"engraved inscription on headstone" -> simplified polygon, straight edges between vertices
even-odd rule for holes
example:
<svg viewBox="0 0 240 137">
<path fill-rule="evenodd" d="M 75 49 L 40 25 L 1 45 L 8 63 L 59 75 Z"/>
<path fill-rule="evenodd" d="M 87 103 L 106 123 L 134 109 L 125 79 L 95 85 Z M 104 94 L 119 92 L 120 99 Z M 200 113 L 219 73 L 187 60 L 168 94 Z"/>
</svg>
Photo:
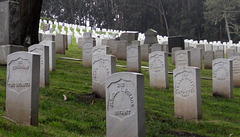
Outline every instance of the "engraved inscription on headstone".
<svg viewBox="0 0 240 137">
<path fill-rule="evenodd" d="M 94 93 L 98 96 L 102 98 L 105 98 L 106 88 L 105 90 L 105 85 L 106 77 L 107 77 L 116 72 L 116 58 L 114 56 L 110 55 L 100 55 L 102 56 L 93 57 L 92 74 L 92 87 L 93 93 Z"/>
<path fill-rule="evenodd" d="M 232 98 L 233 96 L 233 75 L 232 64 L 232 60 L 224 59 L 216 59 L 215 61 L 214 59 L 212 66 L 213 64 L 212 78 L 213 76 L 213 95 L 216 96 L 221 96 L 227 98 Z"/>
<path fill-rule="evenodd" d="M 179 67 L 190 66 L 191 65 L 190 52 L 191 51 L 185 50 L 179 50 L 175 52 L 175 56 L 176 68 Z"/>
<path fill-rule="evenodd" d="M 120 73 L 116 73 L 108 77 L 106 83 L 106 99 L 107 131 L 107 137 L 115 137 L 116 135 L 120 137 L 128 137 L 126 136 L 132 137 L 136 136 L 143 137 L 145 136 L 145 111 L 144 82 L 144 78 L 143 74 L 126 72 L 122 72 Z"/>
<path fill-rule="evenodd" d="M 201 119 L 202 115 L 201 102 L 201 85 L 200 72 L 199 68 L 195 67 L 181 67 L 176 69 L 175 69 L 173 73 L 174 81 L 174 99 L 175 115 L 176 117 L 185 119 L 190 120 L 197 120 Z"/>
<path fill-rule="evenodd" d="M 141 72 L 141 55 L 140 46 L 136 45 L 130 45 L 132 46 L 127 46 L 127 68 L 129 72 Z"/>
<path fill-rule="evenodd" d="M 169 86 L 168 69 L 167 53 L 160 51 L 154 51 L 156 52 L 152 52 L 149 56 L 149 62 L 150 84 L 151 86 L 159 89 L 168 88 Z"/>
<path fill-rule="evenodd" d="M 38 124 L 38 113 L 39 91 L 39 87 L 40 65 L 40 57 L 39 55 L 27 52 L 16 52 L 9 55 L 7 61 L 7 70 L 6 93 L 6 117 L 18 123 L 23 124 L 37 126 Z"/>
<path fill-rule="evenodd" d="M 240 87 L 240 56 L 234 56 L 229 58 L 233 60 L 233 86 L 236 87 Z"/>
</svg>

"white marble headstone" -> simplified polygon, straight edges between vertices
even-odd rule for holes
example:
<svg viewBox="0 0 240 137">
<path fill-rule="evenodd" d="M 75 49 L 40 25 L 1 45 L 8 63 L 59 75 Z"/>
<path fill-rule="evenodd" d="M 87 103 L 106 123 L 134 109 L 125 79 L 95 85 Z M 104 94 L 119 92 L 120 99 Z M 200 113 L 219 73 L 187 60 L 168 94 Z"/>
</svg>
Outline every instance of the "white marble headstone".
<svg viewBox="0 0 240 137">
<path fill-rule="evenodd" d="M 168 56 L 166 52 L 158 51 L 156 51 L 149 54 L 149 72 L 150 82 L 150 86 L 160 89 L 168 89 L 169 87 L 168 67 L 168 62 L 167 58 Z"/>
<path fill-rule="evenodd" d="M 6 117 L 18 123 L 23 124 L 37 126 L 38 124 L 38 118 L 39 96 L 39 91 L 40 69 L 40 55 L 32 53 L 26 52 L 16 52 L 9 55 L 7 61 L 7 70 L 6 93 Z"/>
<path fill-rule="evenodd" d="M 233 63 L 233 86 L 236 87 L 240 87 L 240 56 L 233 56 L 228 59 L 232 59 Z"/>
<path fill-rule="evenodd" d="M 200 69 L 199 69 L 195 67 L 180 67 L 175 69 L 173 73 L 174 83 L 174 99 L 175 117 L 190 120 L 198 120 L 202 118 L 202 109 L 201 104 L 202 106 L 201 95 L 201 86 Z"/>
<path fill-rule="evenodd" d="M 29 52 L 35 53 L 40 55 L 40 87 L 42 87 L 49 86 L 50 82 L 49 77 L 49 47 L 44 45 L 38 44 L 37 44 L 30 46 L 28 49 Z"/>
<path fill-rule="evenodd" d="M 145 100 L 144 79 L 144 75 L 137 73 L 125 72 L 116 73 L 111 75 L 112 76 L 107 77 L 106 84 L 106 113 L 107 137 L 145 137 Z"/>
<path fill-rule="evenodd" d="M 212 69 L 212 62 L 214 59 L 214 51 L 205 51 L 204 58 L 204 68 L 207 69 Z"/>
<path fill-rule="evenodd" d="M 186 50 L 177 50 L 175 53 L 175 59 L 176 69 L 178 67 L 191 66 L 191 58 L 190 51 Z"/>
<path fill-rule="evenodd" d="M 191 50 L 190 48 L 191 62 L 191 66 L 195 67 L 199 67 L 197 68 L 202 69 L 202 57 L 203 59 L 202 54 L 202 49 L 200 48 L 192 48 Z"/>
<path fill-rule="evenodd" d="M 101 55 L 93 57 L 92 68 L 92 89 L 93 93 L 97 95 L 98 97 L 105 98 L 106 89 L 105 88 L 106 77 L 107 77 L 116 72 L 116 57 L 111 55 Z"/>
<path fill-rule="evenodd" d="M 127 46 L 127 70 L 130 72 L 141 72 L 141 53 L 140 46 L 136 45 L 129 45 L 131 46 Z"/>
<path fill-rule="evenodd" d="M 227 98 L 233 98 L 233 64 L 232 60 L 226 59 L 217 59 L 213 60 L 212 68 L 213 86 L 213 95 L 215 96 L 219 96 Z"/>
</svg>

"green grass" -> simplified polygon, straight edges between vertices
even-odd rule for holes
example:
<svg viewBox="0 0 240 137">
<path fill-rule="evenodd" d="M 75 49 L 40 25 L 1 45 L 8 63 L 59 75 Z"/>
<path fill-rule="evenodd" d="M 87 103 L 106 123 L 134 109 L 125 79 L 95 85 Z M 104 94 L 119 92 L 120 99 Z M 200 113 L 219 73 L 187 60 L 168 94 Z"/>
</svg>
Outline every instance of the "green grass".
<svg viewBox="0 0 240 137">
<path fill-rule="evenodd" d="M 35 136 L 39 137 L 44 136 L 55 136 L 59 137 L 74 136 L 89 136 L 98 137 L 106 135 L 106 123 L 105 100 L 101 99 L 93 99 L 90 94 L 92 93 L 91 86 L 91 68 L 84 68 L 81 62 L 58 59 L 58 57 L 64 57 L 81 58 L 82 55 L 74 39 L 74 44 L 69 46 L 69 50 L 66 51 L 66 55 L 57 55 L 57 71 L 50 73 L 50 87 L 42 88 L 40 90 L 39 123 L 38 127 L 27 126 L 13 123 L 3 118 L 0 118 L 0 136 L 13 136 L 18 137 Z M 198 122 L 180 120 L 174 117 L 173 79 L 171 74 L 169 75 L 170 83 L 170 88 L 165 90 L 158 90 L 149 86 L 149 75 L 147 70 L 143 69 L 142 72 L 145 76 L 145 95 L 146 101 L 145 105 L 146 109 L 146 134 L 150 137 L 166 137 L 177 136 L 181 134 L 185 136 L 194 136 L 199 135 L 219 137 L 228 137 L 231 133 L 235 137 L 240 136 L 240 88 L 234 88 L 234 99 L 225 99 L 212 96 L 212 81 L 206 80 L 202 80 L 202 120 Z M 0 66 L 0 115 L 5 116 L 6 80 L 6 66 Z M 202 70 L 201 73 L 202 77 L 211 77 L 211 70 Z M 169 56 L 169 71 L 173 71 L 174 67 L 171 64 L 171 59 Z M 117 67 L 117 72 L 126 71 L 126 68 L 121 68 Z M 117 61 L 117 64 L 126 65 L 126 61 Z M 63 94 L 67 96 L 67 101 L 63 101 Z M 142 62 L 142 65 L 148 66 L 148 62 Z"/>
</svg>

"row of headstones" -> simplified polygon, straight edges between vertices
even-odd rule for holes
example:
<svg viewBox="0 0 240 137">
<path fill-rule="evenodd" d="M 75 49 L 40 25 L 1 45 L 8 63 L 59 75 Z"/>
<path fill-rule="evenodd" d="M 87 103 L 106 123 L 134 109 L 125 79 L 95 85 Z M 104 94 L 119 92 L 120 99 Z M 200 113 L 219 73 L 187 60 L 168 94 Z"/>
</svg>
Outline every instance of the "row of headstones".
<svg viewBox="0 0 240 137">
<path fill-rule="evenodd" d="M 15 52 L 7 56 L 7 71 L 6 94 L 6 118 L 22 124 L 38 126 L 38 117 L 39 95 L 39 87 L 49 86 L 50 84 L 49 71 L 56 71 L 56 56 L 55 43 L 49 39 L 45 39 L 45 40 L 38 44 L 33 45 L 28 48 L 28 52 L 23 51 Z"/>
<path fill-rule="evenodd" d="M 143 75 L 136 73 L 122 73 L 124 72 L 111 75 L 105 79 L 97 79 L 102 82 L 106 81 L 104 85 L 106 92 L 107 124 L 107 135 L 112 136 L 116 135 L 116 132 L 122 135 L 129 135 L 133 136 L 138 135 L 145 135 L 145 121 L 144 80 Z M 8 58 L 9 62 L 8 66 L 7 97 L 7 117 L 21 123 L 35 125 L 37 125 L 38 113 L 38 107 L 39 85 L 38 81 L 40 68 L 40 56 L 35 54 L 29 53 L 17 52 L 12 54 Z M 199 69 L 191 67 L 180 67 L 174 70 L 174 87 L 175 109 L 175 116 L 187 119 L 197 119 L 201 118 L 201 102 L 200 79 L 200 73 Z M 98 67 L 93 67 L 93 76 L 103 75 L 105 70 L 107 74 L 111 74 L 115 71 L 112 66 L 116 65 L 112 63 L 107 64 L 107 62 L 114 62 L 114 57 L 110 55 L 94 55 L 93 62 Z M 219 78 L 222 74 L 222 67 L 225 71 L 228 67 L 226 62 L 221 61 L 214 64 L 218 67 L 213 75 L 217 80 L 228 80 L 228 78 Z M 163 62 L 160 58 L 162 57 L 166 62 L 167 54 L 158 50 L 153 56 L 157 62 Z M 25 97 L 24 101 L 26 101 L 28 108 L 23 108 L 18 105 L 18 109 L 14 108 L 17 105 L 11 101 L 23 101 L 21 96 Z M 157 68 L 154 72 L 158 72 L 165 67 L 156 62 L 154 66 L 150 64 L 151 68 Z M 214 95 L 221 95 L 221 93 L 215 91 Z M 28 96 L 30 99 L 26 99 L 26 92 L 28 92 Z M 128 131 L 124 128 L 128 124 Z M 226 76 L 231 76 L 226 71 Z M 12 76 L 18 76 L 17 78 L 13 78 Z M 32 111 L 27 111 L 30 107 Z M 26 110 L 23 114 L 22 110 Z M 26 115 L 32 117 L 24 117 Z M 13 115 L 17 112 L 18 115 Z M 153 59 L 152 56 L 149 58 Z M 16 93 L 18 97 L 16 98 Z M 158 60 L 157 57 L 160 57 Z M 25 76 L 23 80 L 23 76 Z"/>
<path fill-rule="evenodd" d="M 121 135 L 124 134 L 132 134 L 132 131 L 124 131 L 120 126 L 131 124 L 128 122 L 136 117 L 130 116 L 135 112 L 134 108 L 130 107 L 134 101 L 129 100 L 131 97 L 128 92 L 128 90 L 125 86 L 127 81 L 130 83 L 132 83 L 125 79 L 136 73 L 125 73 L 126 77 L 123 73 L 116 73 L 116 57 L 111 55 L 107 55 L 108 51 L 108 47 L 94 47 L 93 51 L 92 72 L 92 80 L 93 78 L 92 87 L 93 93 L 95 93 L 101 97 L 106 97 L 107 117 L 107 135 L 113 136 L 113 133 L 120 131 Z M 187 67 L 177 67 L 174 71 L 174 93 L 175 115 L 176 117 L 191 120 L 197 120 L 201 119 L 202 115 L 201 106 L 201 84 L 200 69 L 196 67 Z M 231 80 L 232 79 L 231 60 L 225 59 L 217 59 L 213 61 L 213 96 L 222 96 L 228 98 L 233 98 Z M 156 51 L 149 54 L 150 62 L 149 60 L 150 76 L 150 85 L 154 87 L 161 88 L 168 88 L 169 85 L 168 80 L 168 68 L 167 53 L 160 51 Z M 144 108 L 139 108 L 140 114 L 144 120 Z M 145 88 L 139 88 L 141 85 L 136 84 L 139 89 L 138 93 L 143 92 L 139 90 Z M 138 125 L 140 128 L 145 126 L 142 119 L 141 124 L 143 125 Z M 131 123 L 138 123 L 140 121 L 135 121 Z M 116 80 L 111 79 L 111 77 L 115 77 Z M 133 133 L 136 134 L 140 132 L 140 131 Z M 119 131 L 115 131 L 116 127 Z M 138 98 L 145 98 L 143 97 L 135 97 Z M 116 88 L 108 88 L 110 87 L 114 87 Z M 125 97 L 127 95 L 130 97 Z M 222 85 L 221 87 L 218 85 Z"/>
</svg>

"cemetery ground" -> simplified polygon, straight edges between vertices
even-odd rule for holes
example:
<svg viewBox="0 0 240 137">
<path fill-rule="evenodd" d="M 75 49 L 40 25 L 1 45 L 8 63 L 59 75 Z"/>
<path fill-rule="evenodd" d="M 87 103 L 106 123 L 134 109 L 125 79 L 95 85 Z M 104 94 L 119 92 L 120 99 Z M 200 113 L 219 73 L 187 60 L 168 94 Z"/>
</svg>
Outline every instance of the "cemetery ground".
<svg viewBox="0 0 240 137">
<path fill-rule="evenodd" d="M 42 88 L 40 90 L 39 119 L 39 126 L 37 127 L 27 126 L 14 123 L 1 117 L 5 115 L 6 85 L 6 66 L 0 66 L 0 136 L 18 136 L 16 137 L 34 136 L 106 136 L 106 115 L 105 100 L 95 98 L 91 95 L 92 91 L 91 68 L 86 68 L 82 66 L 82 62 L 80 61 L 61 60 L 59 57 L 82 58 L 81 51 L 74 40 L 72 45 L 69 46 L 69 50 L 66 51 L 66 55 L 57 55 L 57 66 L 56 71 L 50 73 L 50 87 Z M 201 80 L 202 102 L 202 120 L 198 121 L 199 122 L 182 120 L 174 117 L 174 105 L 173 82 L 172 74 L 169 75 L 169 89 L 161 90 L 149 87 L 149 73 L 147 69 L 142 69 L 145 79 L 145 97 L 146 119 L 146 135 L 150 137 L 171 136 L 214 136 L 218 137 L 223 136 L 240 136 L 240 88 L 234 88 L 234 99 L 226 99 L 212 96 L 212 81 L 203 79 Z M 211 70 L 203 70 L 201 72 L 201 77 L 206 77 L 211 78 L 212 74 Z M 169 71 L 173 71 L 174 67 L 171 62 L 171 57 L 168 58 L 169 66 Z M 117 65 L 127 65 L 126 61 L 117 61 Z M 127 71 L 127 68 L 123 68 L 117 67 L 117 72 Z M 142 62 L 142 66 L 148 66 L 148 62 Z M 64 100 L 63 94 L 68 98 Z"/>
</svg>

